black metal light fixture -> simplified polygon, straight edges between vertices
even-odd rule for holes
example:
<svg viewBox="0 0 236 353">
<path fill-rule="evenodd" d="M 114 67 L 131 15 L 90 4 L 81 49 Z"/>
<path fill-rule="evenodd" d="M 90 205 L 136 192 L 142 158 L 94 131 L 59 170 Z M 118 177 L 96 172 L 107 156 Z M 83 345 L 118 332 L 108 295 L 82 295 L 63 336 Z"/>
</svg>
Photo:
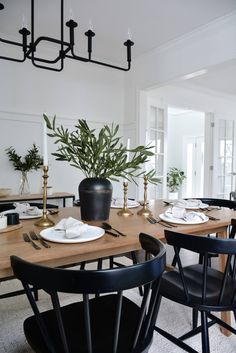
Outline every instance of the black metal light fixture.
<svg viewBox="0 0 236 353">
<path fill-rule="evenodd" d="M 92 38 L 96 35 L 90 28 L 85 34 L 88 39 L 88 57 L 82 57 L 75 54 L 74 49 L 75 44 L 74 41 L 74 31 L 78 24 L 72 19 L 66 22 L 66 25 L 69 29 L 69 42 L 64 40 L 64 0 L 61 0 L 60 8 L 60 40 L 55 38 L 45 36 L 41 36 L 35 39 L 34 32 L 34 18 L 35 14 L 34 5 L 34 0 L 31 0 L 31 32 L 26 28 L 24 27 L 18 31 L 22 36 L 22 41 L 21 43 L 0 38 L 0 42 L 11 45 L 21 47 L 23 52 L 23 57 L 20 59 L 4 56 L 0 56 L 0 59 L 8 60 L 16 62 L 23 62 L 27 59 L 30 59 L 33 65 L 39 68 L 55 71 L 62 71 L 64 67 L 64 60 L 67 58 L 85 62 L 88 62 L 97 64 L 124 71 L 129 71 L 131 67 L 131 48 L 135 43 L 129 39 L 123 45 L 127 47 L 127 57 L 128 67 L 126 68 L 113 65 L 95 60 L 91 59 L 92 53 Z M 52 60 L 47 59 L 36 56 L 37 46 L 43 42 L 49 42 L 60 45 L 60 49 L 56 58 Z M 4 10 L 4 5 L 0 2 L 0 10 Z M 31 42 L 28 44 L 28 37 L 31 33 Z M 59 68 L 54 66 L 59 63 Z"/>
</svg>

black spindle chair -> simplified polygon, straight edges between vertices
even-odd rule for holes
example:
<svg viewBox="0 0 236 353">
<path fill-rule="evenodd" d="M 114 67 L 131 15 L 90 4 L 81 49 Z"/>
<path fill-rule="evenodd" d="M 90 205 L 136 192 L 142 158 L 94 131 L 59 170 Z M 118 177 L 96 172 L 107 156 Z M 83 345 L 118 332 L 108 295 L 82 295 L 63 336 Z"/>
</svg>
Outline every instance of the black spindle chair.
<svg viewBox="0 0 236 353">
<path fill-rule="evenodd" d="M 197 199 L 202 201 L 201 202 L 210 206 L 222 207 L 227 208 L 234 210 L 236 210 L 236 202 L 232 200 L 225 199 L 211 198 L 199 198 Z M 193 310 L 192 320 L 192 324 L 193 328 L 196 328 L 197 326 L 198 319 L 198 315 L 196 310 Z M 209 253 L 208 256 L 208 265 L 211 266 L 211 259 L 218 256 L 218 254 Z M 199 263 L 203 264 L 203 255 L 201 252 L 199 255 Z M 172 261 L 172 266 L 176 266 L 177 260 L 176 256 L 175 255 Z M 233 230 L 230 233 L 230 237 L 234 237 L 235 233 L 235 229 L 231 229 Z M 210 236 L 210 234 L 207 235 Z"/>
<path fill-rule="evenodd" d="M 102 270 L 78 270 L 51 268 L 30 263 L 15 256 L 11 256 L 11 263 L 15 276 L 21 280 L 33 310 L 34 315 L 26 319 L 24 323 L 24 331 L 28 342 L 35 352 L 41 353 L 133 353 L 148 352 L 152 340 L 158 309 L 158 294 L 160 279 L 165 267 L 165 249 L 163 244 L 158 240 L 148 235 L 141 233 L 139 237 L 140 243 L 147 255 L 146 261 L 132 266 Z M 53 309 L 40 313 L 38 306 L 31 293 L 29 285 L 42 289 L 51 297 Z M 140 305 L 136 304 L 125 295 L 125 291 L 142 285 L 144 286 L 144 296 L 140 298 Z M 59 296 L 59 292 L 79 294 L 80 301 L 76 301 L 69 305 L 61 306 Z"/>
<path fill-rule="evenodd" d="M 202 339 L 202 353 L 209 353 L 210 351 L 208 328 L 214 324 L 217 323 L 236 335 L 236 330 L 211 313 L 213 312 L 233 311 L 236 320 L 235 309 L 236 311 L 236 241 L 233 239 L 223 239 L 184 234 L 174 232 L 165 230 L 165 235 L 167 243 L 173 246 L 177 260 L 178 268 L 163 274 L 160 289 L 160 295 L 173 301 L 192 308 L 201 313 L 201 325 L 197 327 L 177 338 L 156 326 L 156 330 L 171 341 L 189 352 L 196 353 L 194 349 L 184 343 L 184 340 L 193 336 L 198 333 L 201 333 Z M 196 264 L 184 267 L 182 265 L 180 249 L 186 249 L 195 253 L 203 254 L 203 264 Z M 208 257 L 209 253 L 218 254 L 225 254 L 227 258 L 225 271 L 221 272 L 208 266 Z M 233 221 L 235 227 L 236 220 Z"/>
</svg>

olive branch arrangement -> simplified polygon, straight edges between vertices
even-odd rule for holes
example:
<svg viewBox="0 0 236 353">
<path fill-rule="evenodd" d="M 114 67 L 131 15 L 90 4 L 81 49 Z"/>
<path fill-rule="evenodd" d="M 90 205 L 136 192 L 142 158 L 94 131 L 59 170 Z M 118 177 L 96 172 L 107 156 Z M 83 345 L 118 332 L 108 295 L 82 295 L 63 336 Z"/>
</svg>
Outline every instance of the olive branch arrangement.
<svg viewBox="0 0 236 353">
<path fill-rule="evenodd" d="M 40 168 L 43 164 L 43 160 L 41 156 L 39 155 L 37 146 L 33 143 L 33 147 L 27 151 L 28 153 L 23 157 L 17 154 L 15 148 L 12 147 L 12 146 L 6 149 L 6 152 L 9 158 L 9 161 L 12 162 L 14 169 L 19 171 L 26 172 L 30 171 L 31 170 L 36 170 Z"/>
<path fill-rule="evenodd" d="M 49 130 L 48 136 L 55 138 L 55 144 L 58 144 L 57 152 L 51 154 L 56 157 L 56 160 L 69 162 L 70 165 L 77 168 L 83 172 L 86 177 L 95 177 L 106 178 L 115 181 L 120 181 L 116 178 L 123 178 L 127 180 L 132 181 L 137 184 L 135 179 L 146 175 L 149 182 L 156 184 L 161 181 L 155 177 L 156 171 L 152 170 L 148 172 L 142 171 L 142 165 L 148 161 L 154 154 L 151 150 L 153 146 L 137 146 L 136 148 L 128 149 L 120 142 L 121 137 L 116 137 L 120 126 L 114 124 L 110 127 L 106 124 L 97 134 L 95 129 L 90 129 L 85 119 L 79 119 L 74 131 L 70 132 L 62 126 L 56 128 L 56 115 L 52 121 L 44 114 L 44 119 Z M 127 157 L 128 152 L 132 155 L 129 161 Z"/>
</svg>

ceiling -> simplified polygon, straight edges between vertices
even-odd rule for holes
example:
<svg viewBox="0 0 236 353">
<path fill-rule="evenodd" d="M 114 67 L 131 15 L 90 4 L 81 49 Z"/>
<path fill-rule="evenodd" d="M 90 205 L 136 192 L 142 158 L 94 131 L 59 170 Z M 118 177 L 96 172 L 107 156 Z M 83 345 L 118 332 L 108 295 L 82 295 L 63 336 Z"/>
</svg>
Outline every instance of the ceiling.
<svg viewBox="0 0 236 353">
<path fill-rule="evenodd" d="M 136 57 L 152 49 L 186 34 L 201 27 L 214 20 L 228 14 L 236 9 L 236 0 L 64 0 L 65 18 L 66 22 L 72 15 L 79 25 L 76 29 L 76 54 L 79 55 L 88 47 L 83 34 L 89 28 L 89 22 L 92 22 L 93 28 L 96 33 L 93 46 L 94 50 L 94 57 L 105 60 L 116 62 L 126 60 L 126 53 L 123 43 L 127 38 L 128 29 L 130 29 L 132 39 L 135 43 L 132 56 Z M 30 24 L 30 0 L 1 0 L 5 7 L 0 13 L 0 33 L 11 36 L 19 35 L 18 30 L 22 27 L 22 23 Z M 59 8 L 60 0 L 35 0 L 35 16 L 36 36 L 41 35 L 47 35 L 59 37 Z"/>
<path fill-rule="evenodd" d="M 208 71 L 202 75 L 189 79 L 190 80 L 178 81 L 178 85 L 189 87 L 203 88 L 209 90 L 213 90 L 219 93 L 223 94 L 232 95 L 236 95 L 236 60 L 233 60 L 226 63 L 212 67 Z"/>
<path fill-rule="evenodd" d="M 128 36 L 128 30 L 131 34 L 131 39 L 136 43 L 132 50 L 132 57 L 134 58 L 177 38 L 185 35 L 211 22 L 236 10 L 236 0 L 64 0 L 65 23 L 71 16 L 79 25 L 75 32 L 75 54 L 87 57 L 87 41 L 84 35 L 91 23 L 96 35 L 93 41 L 93 58 L 103 61 L 126 66 L 126 50 L 123 44 Z M 183 81 L 178 81 L 179 85 L 200 87 L 221 92 L 232 95 L 236 95 L 236 61 L 211 68 L 203 75 Z M 31 0 L 0 0 L 5 7 L 0 13 L 0 32 L 4 38 L 21 40 L 18 30 L 24 25 L 30 29 L 30 9 Z M 43 35 L 59 38 L 60 28 L 59 20 L 60 16 L 60 0 L 35 0 L 35 37 Z M 68 28 L 65 26 L 65 39 L 68 40 Z M 4 50 L 7 46 L 1 45 L 1 55 Z"/>
</svg>

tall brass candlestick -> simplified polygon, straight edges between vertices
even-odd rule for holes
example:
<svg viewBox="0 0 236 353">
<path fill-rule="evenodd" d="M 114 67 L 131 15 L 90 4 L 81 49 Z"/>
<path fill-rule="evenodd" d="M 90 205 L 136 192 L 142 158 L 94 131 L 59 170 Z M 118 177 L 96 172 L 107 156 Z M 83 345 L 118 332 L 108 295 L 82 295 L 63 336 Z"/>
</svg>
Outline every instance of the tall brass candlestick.
<svg viewBox="0 0 236 353">
<path fill-rule="evenodd" d="M 137 212 L 138 215 L 147 216 L 145 217 L 149 216 L 152 216 L 152 213 L 147 206 L 147 188 L 148 180 L 147 182 L 147 177 L 145 174 L 144 179 L 144 201 L 143 208 Z"/>
<path fill-rule="evenodd" d="M 48 170 L 48 166 L 44 165 L 46 166 L 43 166 L 43 214 L 41 218 L 37 221 L 35 223 L 36 226 L 43 227 L 49 227 L 55 225 L 55 224 L 47 215 L 47 210 L 46 206 L 47 202 L 47 188 Z"/>
<path fill-rule="evenodd" d="M 128 186 L 128 182 L 123 182 L 124 192 L 124 205 L 122 209 L 117 212 L 118 215 L 123 216 L 129 216 L 134 214 L 128 209 L 127 204 L 127 194 Z"/>
</svg>

